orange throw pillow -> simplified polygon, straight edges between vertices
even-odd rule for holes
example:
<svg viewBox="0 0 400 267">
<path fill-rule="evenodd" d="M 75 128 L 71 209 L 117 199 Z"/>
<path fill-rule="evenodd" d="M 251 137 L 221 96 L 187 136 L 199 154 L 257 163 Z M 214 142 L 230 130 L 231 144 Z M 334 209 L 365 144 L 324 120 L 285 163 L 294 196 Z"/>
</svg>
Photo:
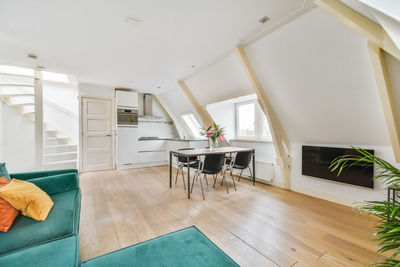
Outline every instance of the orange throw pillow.
<svg viewBox="0 0 400 267">
<path fill-rule="evenodd" d="M 7 232 L 10 228 L 14 220 L 18 214 L 18 211 L 10 204 L 2 198 L 0 196 L 0 231 L 5 232 Z M 10 181 L 6 178 L 1 176 L 0 181 L 0 188 L 9 183 Z"/>
</svg>

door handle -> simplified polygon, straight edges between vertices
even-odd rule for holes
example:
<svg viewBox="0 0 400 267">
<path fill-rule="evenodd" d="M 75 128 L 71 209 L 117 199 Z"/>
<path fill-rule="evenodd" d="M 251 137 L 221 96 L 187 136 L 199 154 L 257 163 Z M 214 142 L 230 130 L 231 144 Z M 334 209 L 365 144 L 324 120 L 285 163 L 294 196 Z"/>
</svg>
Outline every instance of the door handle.
<svg viewBox="0 0 400 267">
<path fill-rule="evenodd" d="M 113 136 L 110 134 L 105 135 L 108 137 L 109 137 Z"/>
</svg>

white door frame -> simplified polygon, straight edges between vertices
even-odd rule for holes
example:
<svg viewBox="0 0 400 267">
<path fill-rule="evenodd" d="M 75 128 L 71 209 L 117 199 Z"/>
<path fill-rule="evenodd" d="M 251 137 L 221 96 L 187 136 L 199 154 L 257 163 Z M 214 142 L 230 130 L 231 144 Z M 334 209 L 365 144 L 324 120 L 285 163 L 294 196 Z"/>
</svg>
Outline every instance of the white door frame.
<svg viewBox="0 0 400 267">
<path fill-rule="evenodd" d="M 112 140 L 111 144 L 112 148 L 112 169 L 116 169 L 116 131 L 117 133 L 116 124 L 116 117 L 115 98 L 113 97 L 102 97 L 90 95 L 80 95 L 78 96 L 79 102 L 79 156 L 78 154 L 79 162 L 79 172 L 83 172 L 83 115 L 83 99 L 85 98 L 89 98 L 105 100 L 111 100 L 111 108 Z"/>
</svg>

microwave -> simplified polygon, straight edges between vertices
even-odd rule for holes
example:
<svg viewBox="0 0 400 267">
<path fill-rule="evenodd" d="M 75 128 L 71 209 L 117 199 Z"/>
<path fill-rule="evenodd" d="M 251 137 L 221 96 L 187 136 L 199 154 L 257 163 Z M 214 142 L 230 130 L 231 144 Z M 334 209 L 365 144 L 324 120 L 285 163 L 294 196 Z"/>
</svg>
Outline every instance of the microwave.
<svg viewBox="0 0 400 267">
<path fill-rule="evenodd" d="M 128 126 L 137 127 L 138 125 L 138 110 L 135 108 L 118 108 L 117 111 L 117 125 L 120 126 Z"/>
</svg>

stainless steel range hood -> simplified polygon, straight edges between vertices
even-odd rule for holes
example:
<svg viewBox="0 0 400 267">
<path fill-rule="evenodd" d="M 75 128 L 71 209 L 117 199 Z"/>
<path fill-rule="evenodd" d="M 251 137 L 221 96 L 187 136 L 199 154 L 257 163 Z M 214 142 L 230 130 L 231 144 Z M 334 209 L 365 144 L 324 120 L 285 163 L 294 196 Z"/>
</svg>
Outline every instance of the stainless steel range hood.
<svg viewBox="0 0 400 267">
<path fill-rule="evenodd" d="M 146 116 L 153 116 L 153 96 L 150 94 L 145 93 L 143 96 L 143 115 Z"/>
</svg>

